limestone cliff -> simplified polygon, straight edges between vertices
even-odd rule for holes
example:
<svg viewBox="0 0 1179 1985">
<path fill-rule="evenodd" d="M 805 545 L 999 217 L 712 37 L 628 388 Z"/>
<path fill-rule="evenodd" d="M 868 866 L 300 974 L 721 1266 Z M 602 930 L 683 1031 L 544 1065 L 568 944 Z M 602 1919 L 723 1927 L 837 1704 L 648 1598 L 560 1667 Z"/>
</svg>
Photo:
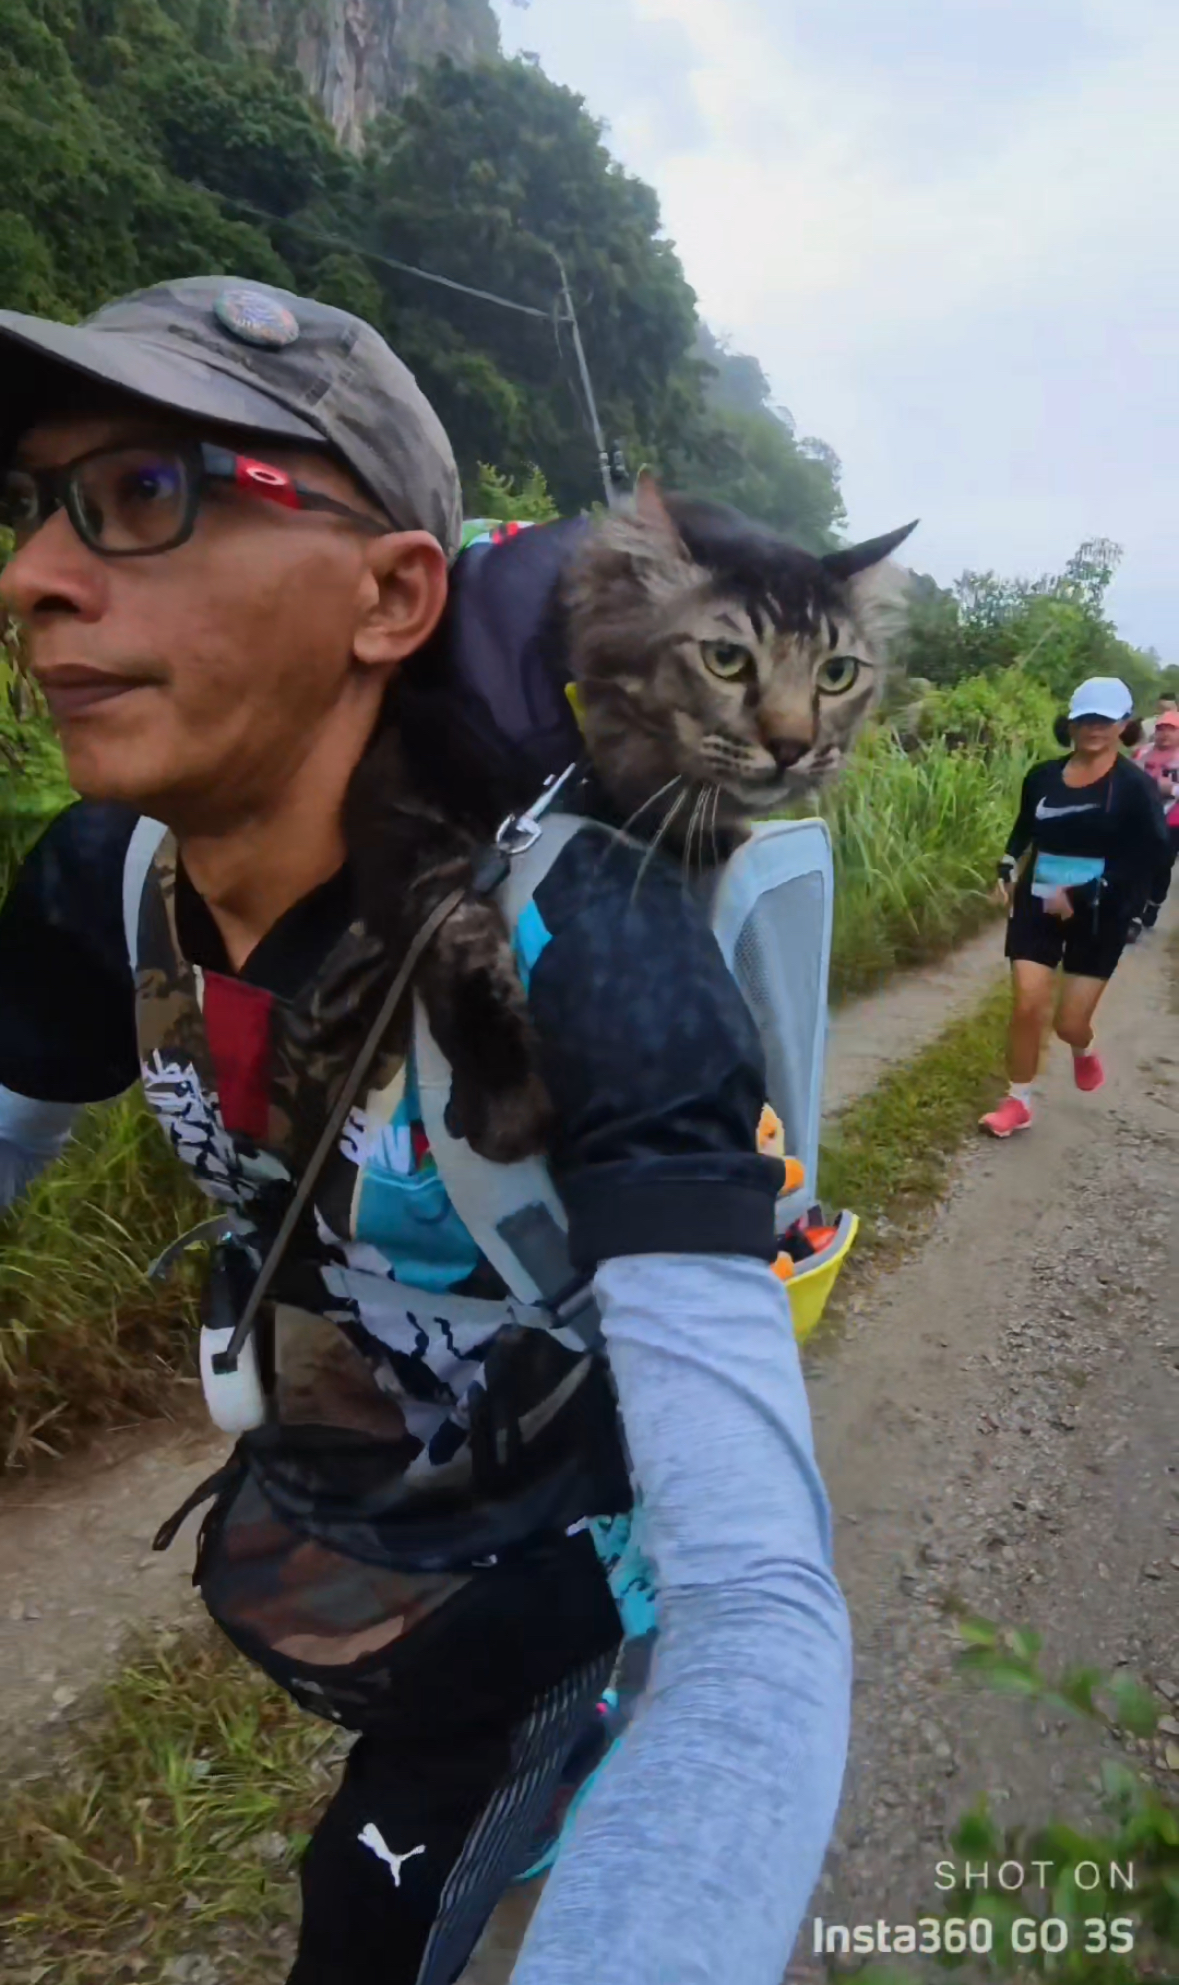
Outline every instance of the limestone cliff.
<svg viewBox="0 0 1179 1985">
<path fill-rule="evenodd" d="M 364 127 L 373 116 L 395 105 L 412 86 L 415 69 L 446 55 L 461 65 L 494 57 L 499 51 L 498 27 L 490 0 L 231 0 L 234 38 L 296 65 L 342 142 L 355 151 L 362 146 Z"/>
</svg>

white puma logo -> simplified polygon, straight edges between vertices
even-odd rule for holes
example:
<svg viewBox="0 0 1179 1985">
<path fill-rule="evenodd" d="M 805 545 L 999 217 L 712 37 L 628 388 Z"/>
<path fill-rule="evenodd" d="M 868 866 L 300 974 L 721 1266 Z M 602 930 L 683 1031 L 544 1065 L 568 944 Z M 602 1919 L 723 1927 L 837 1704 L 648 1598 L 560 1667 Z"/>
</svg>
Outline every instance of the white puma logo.
<svg viewBox="0 0 1179 1985">
<path fill-rule="evenodd" d="M 368 1822 L 358 1836 L 358 1841 L 367 1848 L 390 1869 L 396 1886 L 401 1887 L 401 1869 L 407 1861 L 426 1852 L 426 1847 L 423 1843 L 403 1855 L 396 1855 L 390 1850 L 376 1825 Z"/>
<path fill-rule="evenodd" d="M 1098 810 L 1098 803 L 1089 803 L 1059 807 L 1048 806 L 1044 800 L 1040 798 L 1035 811 L 1035 816 L 1039 821 L 1087 811 Z"/>
</svg>

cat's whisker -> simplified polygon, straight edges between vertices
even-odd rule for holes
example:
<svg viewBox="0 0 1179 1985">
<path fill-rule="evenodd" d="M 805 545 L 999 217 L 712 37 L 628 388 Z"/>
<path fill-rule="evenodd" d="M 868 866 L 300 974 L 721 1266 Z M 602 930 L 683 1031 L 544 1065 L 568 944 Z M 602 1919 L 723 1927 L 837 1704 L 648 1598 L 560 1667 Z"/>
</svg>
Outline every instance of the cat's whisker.
<svg viewBox="0 0 1179 1985">
<path fill-rule="evenodd" d="M 635 901 L 645 875 L 655 857 L 659 847 L 668 832 L 687 797 L 686 790 L 681 790 L 672 803 L 662 823 L 654 836 L 641 864 L 631 895 L 631 904 Z"/>
<path fill-rule="evenodd" d="M 681 861 L 681 872 L 684 889 L 689 888 L 691 884 L 692 866 L 692 848 L 694 835 L 702 819 L 702 810 L 706 788 L 701 787 L 697 792 L 694 800 Z"/>
<path fill-rule="evenodd" d="M 676 774 L 660 788 L 649 796 L 629 817 L 618 831 L 622 835 L 628 834 L 643 814 L 665 797 L 685 785 L 684 775 Z M 596 866 L 595 873 L 611 855 L 617 851 L 617 844 L 609 841 Z"/>
<path fill-rule="evenodd" d="M 721 787 L 713 785 L 711 798 L 712 802 L 709 823 L 709 827 L 712 855 L 712 864 L 714 868 L 720 867 L 720 857 L 717 833 L 717 828 Z"/>
<path fill-rule="evenodd" d="M 684 783 L 684 775 L 678 774 L 669 779 L 657 792 L 650 795 L 630 816 L 619 831 L 625 834 L 630 830 L 644 813 L 666 795 Z"/>
</svg>

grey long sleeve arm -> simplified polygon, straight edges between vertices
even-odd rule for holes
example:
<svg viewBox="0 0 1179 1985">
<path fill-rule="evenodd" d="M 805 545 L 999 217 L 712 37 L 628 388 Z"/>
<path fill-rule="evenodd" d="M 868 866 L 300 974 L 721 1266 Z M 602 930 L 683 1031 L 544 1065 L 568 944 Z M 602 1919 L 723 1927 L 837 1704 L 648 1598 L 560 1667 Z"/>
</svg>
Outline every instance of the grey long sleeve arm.
<svg viewBox="0 0 1179 1985">
<path fill-rule="evenodd" d="M 66 1146 L 79 1107 L 66 1103 L 48 1103 L 22 1097 L 0 1085 L 0 1212 L 14 1202 L 42 1169 L 55 1160 Z"/>
<path fill-rule="evenodd" d="M 512 1977 L 521 1985 L 779 1985 L 818 1875 L 838 1804 L 849 1732 L 851 1649 L 846 1609 L 832 1569 L 830 1512 L 813 1453 L 808 1406 L 784 1290 L 765 1265 L 743 1257 L 653 1255 L 614 1258 L 599 1269 L 596 1287 L 659 1589 L 660 1633 L 652 1682 L 628 1733 L 587 1800 L 546 1890 Z"/>
</svg>

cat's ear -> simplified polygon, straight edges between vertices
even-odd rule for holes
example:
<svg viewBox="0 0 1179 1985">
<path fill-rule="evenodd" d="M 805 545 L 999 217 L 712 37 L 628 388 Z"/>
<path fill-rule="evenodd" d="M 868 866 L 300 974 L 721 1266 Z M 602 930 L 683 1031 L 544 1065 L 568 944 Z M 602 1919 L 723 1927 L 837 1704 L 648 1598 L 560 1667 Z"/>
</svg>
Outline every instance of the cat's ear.
<svg viewBox="0 0 1179 1985">
<path fill-rule="evenodd" d="M 634 493 L 634 514 L 648 528 L 660 533 L 679 550 L 683 551 L 682 540 L 665 501 L 659 482 L 651 470 L 643 467 L 636 478 Z"/>
<path fill-rule="evenodd" d="M 609 512 L 601 521 L 590 542 L 590 556 L 600 572 L 604 570 L 595 553 L 599 552 L 608 560 L 619 560 L 649 593 L 662 593 L 683 584 L 684 568 L 692 565 L 690 554 L 654 474 L 645 469 L 638 475 L 632 501 Z"/>
<path fill-rule="evenodd" d="M 844 587 L 856 623 L 871 646 L 883 652 L 904 626 L 910 606 L 910 579 L 902 568 L 891 562 L 891 555 L 916 529 L 916 521 L 893 532 L 825 556 L 821 561 L 826 571 Z"/>
<path fill-rule="evenodd" d="M 871 540 L 827 554 L 822 559 L 822 564 L 831 576 L 842 584 L 866 572 L 892 555 L 917 527 L 917 519 L 910 524 Z"/>
</svg>

